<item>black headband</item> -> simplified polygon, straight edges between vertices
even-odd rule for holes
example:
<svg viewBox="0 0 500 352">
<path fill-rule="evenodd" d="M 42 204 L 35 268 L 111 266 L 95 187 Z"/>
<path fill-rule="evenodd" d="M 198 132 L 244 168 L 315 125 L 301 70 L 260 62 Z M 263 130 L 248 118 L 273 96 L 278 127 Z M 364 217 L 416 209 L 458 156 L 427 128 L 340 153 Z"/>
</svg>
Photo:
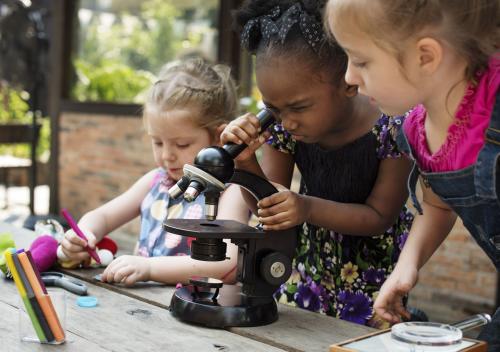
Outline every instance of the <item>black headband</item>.
<svg viewBox="0 0 500 352">
<path fill-rule="evenodd" d="M 289 31 L 294 24 L 298 23 L 303 37 L 309 45 L 315 52 L 319 51 L 320 43 L 326 37 L 321 25 L 317 22 L 315 18 L 303 11 L 300 4 L 296 3 L 289 8 L 280 16 L 281 11 L 279 6 L 274 7 L 269 14 L 263 15 L 249 20 L 245 25 L 242 32 L 241 41 L 244 47 L 249 48 L 249 39 L 252 31 L 257 30 L 260 25 L 260 30 L 263 40 L 268 41 L 274 36 L 283 44 Z"/>
</svg>

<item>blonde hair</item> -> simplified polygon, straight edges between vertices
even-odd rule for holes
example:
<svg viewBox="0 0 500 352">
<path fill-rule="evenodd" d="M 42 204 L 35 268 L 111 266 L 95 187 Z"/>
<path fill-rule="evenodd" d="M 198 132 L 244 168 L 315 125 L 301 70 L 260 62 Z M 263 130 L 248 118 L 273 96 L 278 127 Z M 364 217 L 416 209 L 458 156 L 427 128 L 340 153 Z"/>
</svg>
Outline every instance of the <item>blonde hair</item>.
<svg viewBox="0 0 500 352">
<path fill-rule="evenodd" d="M 500 35 L 499 24 L 499 15 L 500 7 L 499 0 L 349 0 L 329 0 L 325 14 L 325 20 L 329 28 L 336 28 L 340 30 L 353 26 L 372 39 L 377 46 L 394 54 L 402 64 L 403 50 L 403 45 L 406 40 L 418 36 L 433 36 L 438 40 L 446 41 L 456 52 L 468 62 L 465 78 L 469 81 L 473 80 L 477 72 L 487 67 L 489 57 L 497 55 Z"/>
<path fill-rule="evenodd" d="M 199 109 L 198 121 L 193 121 L 201 127 L 209 129 L 230 121 L 235 117 L 238 111 L 237 95 L 235 84 L 230 75 L 230 68 L 225 65 L 212 65 L 200 59 L 189 59 L 189 60 L 164 66 L 160 72 L 158 81 L 151 88 L 146 99 L 143 115 L 145 122 L 148 114 L 157 113 L 177 108 L 190 107 Z"/>
</svg>

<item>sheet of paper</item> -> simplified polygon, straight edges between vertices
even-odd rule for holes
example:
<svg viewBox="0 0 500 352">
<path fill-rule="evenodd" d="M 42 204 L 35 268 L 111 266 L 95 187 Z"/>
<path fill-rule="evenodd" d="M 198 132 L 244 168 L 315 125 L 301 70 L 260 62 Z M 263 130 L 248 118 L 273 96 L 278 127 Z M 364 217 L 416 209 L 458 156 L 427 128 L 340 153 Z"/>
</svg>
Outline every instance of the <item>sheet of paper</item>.
<svg viewBox="0 0 500 352">
<path fill-rule="evenodd" d="M 430 346 L 413 346 L 393 340 L 390 331 L 385 333 L 377 335 L 353 342 L 341 346 L 360 352 L 411 352 L 457 352 L 475 344 L 474 342 L 462 340 L 459 344 L 451 346 L 434 347 Z"/>
</svg>

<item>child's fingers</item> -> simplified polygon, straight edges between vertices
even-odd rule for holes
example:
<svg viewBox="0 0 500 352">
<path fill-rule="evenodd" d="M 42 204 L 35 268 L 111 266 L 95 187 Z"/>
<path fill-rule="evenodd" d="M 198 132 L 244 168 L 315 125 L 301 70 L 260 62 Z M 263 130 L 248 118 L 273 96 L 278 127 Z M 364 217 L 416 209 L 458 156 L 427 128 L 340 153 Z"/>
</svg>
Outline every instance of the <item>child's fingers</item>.
<svg viewBox="0 0 500 352">
<path fill-rule="evenodd" d="M 288 220 L 286 220 L 286 221 L 271 225 L 263 225 L 263 229 L 266 231 L 276 231 L 285 230 L 290 228 L 294 226 L 293 222 Z"/>
<path fill-rule="evenodd" d="M 134 272 L 134 268 L 133 267 L 129 265 L 127 265 L 120 267 L 114 274 L 113 281 L 119 283 L 124 283 L 127 277 L 133 273 Z"/>
<path fill-rule="evenodd" d="M 130 286 L 134 285 L 138 280 L 139 282 L 140 277 L 139 273 L 138 273 L 134 271 L 131 274 L 124 278 L 123 282 L 126 286 Z"/>
<path fill-rule="evenodd" d="M 78 246 L 83 247 L 87 246 L 87 242 L 83 239 L 78 236 L 73 230 L 68 230 L 65 234 L 64 239 L 65 239 L 72 244 Z"/>
<path fill-rule="evenodd" d="M 114 260 L 108 265 L 104 271 L 101 276 L 101 280 L 104 282 L 114 282 L 114 280 L 115 272 L 121 267 L 120 263 L 121 261 L 119 256 L 118 258 Z"/>
<path fill-rule="evenodd" d="M 287 196 L 286 192 L 277 192 L 279 193 L 275 193 L 268 197 L 263 198 L 263 199 L 258 202 L 257 206 L 262 209 L 268 208 L 273 206 L 276 204 L 284 202 L 287 198 Z"/>
</svg>

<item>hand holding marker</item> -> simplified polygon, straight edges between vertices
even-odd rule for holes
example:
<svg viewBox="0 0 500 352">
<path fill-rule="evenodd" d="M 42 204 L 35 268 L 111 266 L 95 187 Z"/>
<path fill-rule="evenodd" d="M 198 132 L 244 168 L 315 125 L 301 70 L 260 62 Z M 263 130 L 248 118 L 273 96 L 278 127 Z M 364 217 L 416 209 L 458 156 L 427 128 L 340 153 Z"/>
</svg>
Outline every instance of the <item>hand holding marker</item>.
<svg viewBox="0 0 500 352">
<path fill-rule="evenodd" d="M 87 241 L 86 237 L 79 227 L 75 221 L 66 209 L 62 209 L 61 213 L 62 213 L 63 217 L 67 220 L 69 225 L 78 236 L 84 240 Z M 96 251 L 91 249 L 92 248 L 88 247 L 88 242 L 86 248 L 86 249 L 90 256 L 99 264 L 101 264 L 100 258 L 99 257 Z"/>
</svg>

